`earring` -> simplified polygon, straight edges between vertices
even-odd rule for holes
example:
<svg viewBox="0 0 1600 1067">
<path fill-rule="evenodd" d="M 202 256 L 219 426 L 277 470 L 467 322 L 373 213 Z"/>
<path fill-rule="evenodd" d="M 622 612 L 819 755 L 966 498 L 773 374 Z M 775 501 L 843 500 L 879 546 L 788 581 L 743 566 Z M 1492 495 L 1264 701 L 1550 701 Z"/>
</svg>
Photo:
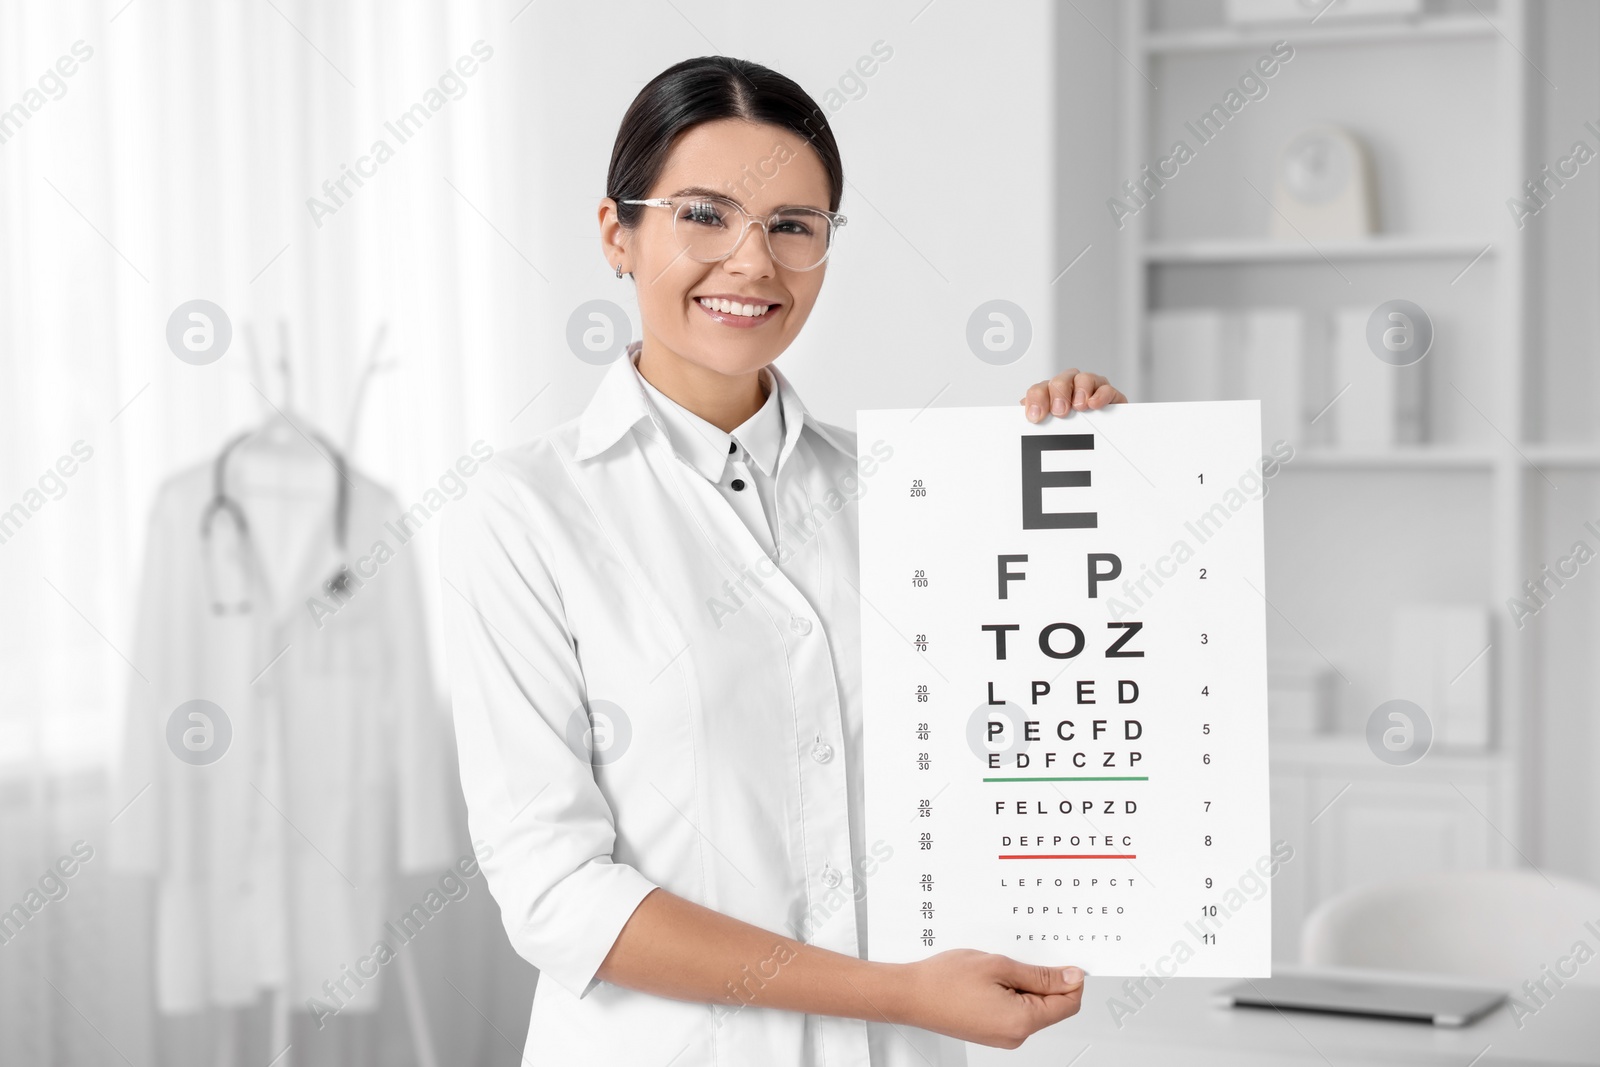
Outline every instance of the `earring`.
<svg viewBox="0 0 1600 1067">
<path fill-rule="evenodd" d="M 623 272 L 619 262 L 615 267 L 615 275 L 617 279 L 621 279 L 623 275 Z"/>
</svg>

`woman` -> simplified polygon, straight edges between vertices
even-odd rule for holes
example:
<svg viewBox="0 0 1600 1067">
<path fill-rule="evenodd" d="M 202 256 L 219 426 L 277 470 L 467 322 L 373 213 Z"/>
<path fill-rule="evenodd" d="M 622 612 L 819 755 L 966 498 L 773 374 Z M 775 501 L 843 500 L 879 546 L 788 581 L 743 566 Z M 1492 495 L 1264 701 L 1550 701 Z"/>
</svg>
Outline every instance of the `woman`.
<svg viewBox="0 0 1600 1067">
<path fill-rule="evenodd" d="M 871 474 L 851 432 L 816 421 L 774 365 L 805 323 L 820 290 L 843 184 L 840 154 L 822 111 L 793 81 L 754 63 L 712 56 L 679 63 L 646 85 L 622 120 L 598 217 L 601 245 L 616 274 L 634 277 L 644 338 L 611 366 L 583 415 L 500 457 L 446 525 L 442 557 L 456 728 L 471 830 L 513 946 L 540 970 L 527 1045 L 532 1060 L 562 1064 L 965 1064 L 961 1039 L 1007 1047 L 1078 1010 L 1082 972 L 960 949 L 902 966 L 867 961 L 864 884 L 879 867 L 863 831 L 856 498 Z M 1029 421 L 1126 400 L 1100 375 L 1070 371 L 1030 386 L 1022 400 Z"/>
</svg>

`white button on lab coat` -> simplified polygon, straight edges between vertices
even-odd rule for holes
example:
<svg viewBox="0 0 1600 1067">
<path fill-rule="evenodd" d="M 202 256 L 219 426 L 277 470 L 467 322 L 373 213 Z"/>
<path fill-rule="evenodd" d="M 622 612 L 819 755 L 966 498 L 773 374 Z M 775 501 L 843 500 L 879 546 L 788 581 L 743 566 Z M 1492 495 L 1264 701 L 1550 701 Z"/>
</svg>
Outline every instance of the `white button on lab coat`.
<svg viewBox="0 0 1600 1067">
<path fill-rule="evenodd" d="M 816 421 L 775 366 L 785 431 L 776 474 L 777 553 L 770 557 L 718 488 L 674 450 L 630 354 L 611 365 L 583 414 L 519 448 L 502 452 L 444 524 L 441 547 L 445 623 L 460 764 L 472 836 L 493 848 L 481 864 L 515 950 L 540 969 L 527 1042 L 529 1062 L 580 1064 L 734 1064 L 917 1067 L 966 1064 L 963 1043 L 915 1028 L 760 1007 L 761 961 L 751 961 L 753 1003 L 725 1007 L 656 997 L 594 979 L 596 971 L 638 903 L 656 886 L 741 920 L 842 953 L 867 955 L 865 893 L 875 872 L 894 859 L 886 843 L 864 841 L 857 497 L 870 485 L 880 457 L 856 454 L 854 433 Z"/>
</svg>

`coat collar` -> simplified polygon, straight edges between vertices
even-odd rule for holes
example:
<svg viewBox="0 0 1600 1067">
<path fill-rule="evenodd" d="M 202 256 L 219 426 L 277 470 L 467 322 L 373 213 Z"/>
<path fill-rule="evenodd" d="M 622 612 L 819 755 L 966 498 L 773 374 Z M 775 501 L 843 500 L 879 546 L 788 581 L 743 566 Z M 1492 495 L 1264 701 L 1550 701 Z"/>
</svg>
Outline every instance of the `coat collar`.
<svg viewBox="0 0 1600 1067">
<path fill-rule="evenodd" d="M 635 362 L 641 349 L 641 341 L 629 345 L 626 352 L 610 364 L 590 402 L 579 417 L 575 460 L 583 461 L 605 452 L 643 419 L 661 440 L 670 443 L 671 439 L 649 399 Z M 780 466 L 806 427 L 845 456 L 854 459 L 854 449 L 845 436 L 810 413 L 785 375 L 772 363 L 769 369 L 777 382 L 785 425 L 785 437 L 779 459 Z"/>
<path fill-rule="evenodd" d="M 781 388 L 767 368 L 763 368 L 763 386 L 766 396 L 761 408 L 731 433 L 722 430 L 663 394 L 646 379 L 640 378 L 657 416 L 666 424 L 674 449 L 709 481 L 720 482 L 726 470 L 733 441 L 744 445 L 751 460 L 760 471 L 769 477 L 774 475 L 784 441 L 784 418 L 781 407 Z"/>
</svg>

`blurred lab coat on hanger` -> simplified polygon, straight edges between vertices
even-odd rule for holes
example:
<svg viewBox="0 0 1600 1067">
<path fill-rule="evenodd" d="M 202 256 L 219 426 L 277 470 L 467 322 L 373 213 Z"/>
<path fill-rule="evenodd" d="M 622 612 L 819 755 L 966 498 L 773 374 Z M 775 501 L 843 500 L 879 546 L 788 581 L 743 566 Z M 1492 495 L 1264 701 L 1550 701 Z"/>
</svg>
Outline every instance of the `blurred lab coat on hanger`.
<svg viewBox="0 0 1600 1067">
<path fill-rule="evenodd" d="M 376 991 L 359 992 L 378 971 L 368 959 L 380 938 L 406 951 L 383 927 L 404 915 L 412 902 L 389 901 L 388 885 L 398 869 L 439 873 L 454 861 L 445 723 L 433 687 L 414 547 L 404 544 L 417 530 L 388 491 L 347 467 L 348 550 L 341 559 L 335 532 L 335 469 L 306 447 L 295 481 L 322 488 L 281 501 L 262 494 L 262 462 L 246 444 L 227 475 L 228 495 L 245 519 L 243 529 L 226 517 L 202 529 L 201 517 L 215 497 L 215 462 L 180 471 L 161 488 L 151 515 L 138 611 L 127 718 L 120 744 L 110 851 L 115 868 L 157 878 L 157 1007 L 166 1014 L 253 1003 L 264 988 L 285 988 L 298 1009 L 313 997 L 326 1006 L 365 1012 L 376 1007 Z M 342 598 L 325 585 L 345 562 L 355 576 Z M 200 698 L 222 711 L 189 705 Z"/>
</svg>

